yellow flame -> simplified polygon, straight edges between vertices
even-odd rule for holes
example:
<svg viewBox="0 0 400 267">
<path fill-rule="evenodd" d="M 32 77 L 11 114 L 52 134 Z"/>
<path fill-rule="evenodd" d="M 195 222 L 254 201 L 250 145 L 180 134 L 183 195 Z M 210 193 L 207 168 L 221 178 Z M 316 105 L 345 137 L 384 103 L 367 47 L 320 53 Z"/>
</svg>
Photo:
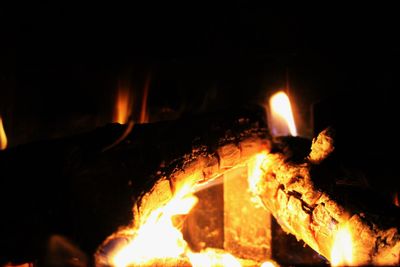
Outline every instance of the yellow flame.
<svg viewBox="0 0 400 267">
<path fill-rule="evenodd" d="M 345 226 L 340 227 L 336 234 L 333 244 L 331 252 L 331 265 L 334 266 L 352 265 L 353 261 L 353 245 L 351 232 L 348 226 L 344 225 Z"/>
<path fill-rule="evenodd" d="M 5 150 L 7 147 L 7 142 L 8 144 L 7 138 L 3 124 L 3 122 L 1 116 L 0 117 L 0 150 Z"/>
<path fill-rule="evenodd" d="M 131 238 L 127 244 L 118 247 L 116 252 L 111 252 L 111 264 L 114 266 L 123 267 L 131 265 L 149 265 L 158 263 L 165 259 L 187 259 L 194 267 L 212 267 L 216 266 L 241 267 L 241 262 L 232 255 L 222 250 L 217 249 L 207 248 L 199 252 L 192 252 L 184 238 L 182 232 L 174 225 L 173 220 L 174 216 L 188 214 L 196 204 L 198 200 L 193 194 L 195 187 L 193 179 L 187 179 L 191 181 L 185 184 L 176 192 L 171 200 L 163 206 L 152 211 L 143 223 L 135 229 L 127 229 L 133 233 Z M 262 172 L 261 167 L 267 156 L 265 151 L 254 156 L 248 163 L 249 169 L 249 173 L 254 181 L 259 181 Z M 265 262 L 263 266 L 267 267 L 271 266 L 269 262 Z"/>
<path fill-rule="evenodd" d="M 112 261 L 114 265 L 120 267 L 135 264 L 142 264 L 150 262 L 155 259 L 170 258 L 178 258 L 183 255 L 188 246 L 181 232 L 173 224 L 172 218 L 176 215 L 187 214 L 197 202 L 197 198 L 192 195 L 187 195 L 183 193 L 187 187 L 186 187 L 169 202 L 164 206 L 152 212 L 147 220 L 138 230 L 134 238 L 131 242 L 118 252 L 114 256 Z"/>
<path fill-rule="evenodd" d="M 209 267 L 218 266 L 237 267 L 241 267 L 241 265 L 240 261 L 230 254 L 228 253 L 222 253 L 216 250 L 210 249 L 209 248 L 199 253 L 188 253 L 187 255 L 193 267 Z"/>
<path fill-rule="evenodd" d="M 262 267 L 274 267 L 278 266 L 271 261 L 267 261 L 263 263 L 259 266 Z"/>
<path fill-rule="evenodd" d="M 132 99 L 131 92 L 129 88 L 120 86 L 118 89 L 117 94 L 113 121 L 122 124 L 128 123 L 127 122 L 132 112 Z"/>
<path fill-rule="evenodd" d="M 262 165 L 266 163 L 265 162 L 267 159 L 267 152 L 266 151 L 259 153 L 249 162 L 248 171 L 248 183 L 250 192 L 254 194 L 255 195 L 259 195 L 260 193 L 260 183 L 263 176 L 263 172 Z"/>
<path fill-rule="evenodd" d="M 272 96 L 269 101 L 270 107 L 270 122 L 271 130 L 274 135 L 288 135 L 297 136 L 297 130 L 295 124 L 292 110 L 289 98 L 284 92 L 280 91 Z"/>
</svg>

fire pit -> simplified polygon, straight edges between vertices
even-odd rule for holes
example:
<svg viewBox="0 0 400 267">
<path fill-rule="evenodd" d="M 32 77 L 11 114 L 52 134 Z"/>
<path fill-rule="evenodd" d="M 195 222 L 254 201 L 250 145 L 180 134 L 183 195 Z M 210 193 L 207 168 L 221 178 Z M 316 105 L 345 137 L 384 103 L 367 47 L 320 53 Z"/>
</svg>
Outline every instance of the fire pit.
<svg viewBox="0 0 400 267">
<path fill-rule="evenodd" d="M 9 189 L 2 199 L 2 204 L 18 193 L 18 202 L 3 206 L 10 220 L 3 223 L 2 262 L 32 262 L 39 265 L 100 266 L 271 266 L 287 264 L 378 265 L 398 265 L 400 252 L 399 210 L 391 203 L 376 196 L 373 202 L 367 200 L 373 191 L 340 165 L 335 153 L 334 131 L 330 129 L 323 130 L 314 140 L 298 137 L 287 96 L 280 93 L 271 98 L 267 120 L 264 108 L 256 106 L 238 107 L 171 121 L 147 124 L 134 124 L 126 116 L 116 115 L 120 124 L 112 124 L 89 133 L 69 138 L 30 144 L 3 151 L 0 155 L 0 166 L 5 176 L 2 186 Z M 283 260 L 281 250 L 287 250 L 292 245 L 299 255 L 308 255 L 299 260 L 289 256 L 292 262 Z M 289 240 L 287 234 L 293 235 L 311 248 L 302 251 L 300 242 Z M 2 146 L 6 145 L 4 129 L 0 129 Z M 54 176 L 61 177 L 58 181 L 53 181 Z M 23 241 L 28 235 L 30 242 Z"/>
</svg>

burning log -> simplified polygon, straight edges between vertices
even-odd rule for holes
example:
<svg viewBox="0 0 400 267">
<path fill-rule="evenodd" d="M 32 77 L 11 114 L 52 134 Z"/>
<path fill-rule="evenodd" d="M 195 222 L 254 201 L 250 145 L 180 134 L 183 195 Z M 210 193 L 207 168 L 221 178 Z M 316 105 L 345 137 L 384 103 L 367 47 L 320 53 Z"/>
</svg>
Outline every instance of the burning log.
<svg viewBox="0 0 400 267">
<path fill-rule="evenodd" d="M 275 143 L 270 154 L 266 155 L 263 165 L 263 178 L 258 181 L 257 185 L 253 190 L 261 199 L 265 206 L 272 214 L 286 232 L 295 235 L 298 240 L 302 240 L 312 248 L 330 260 L 332 264 L 361 265 L 398 265 L 400 257 L 400 210 L 392 204 L 389 199 L 381 198 L 378 193 L 365 186 L 362 180 L 353 176 L 339 165 L 334 152 L 334 146 L 332 133 L 329 129 L 322 132 L 313 142 L 310 150 L 304 149 L 304 140 L 292 137 L 278 138 Z"/>
<path fill-rule="evenodd" d="M 44 249 L 52 235 L 60 235 L 68 238 L 88 255 L 92 255 L 103 241 L 120 227 L 134 222 L 139 223 L 147 214 L 149 206 L 156 207 L 161 205 L 189 179 L 199 185 L 212 179 L 244 161 L 251 156 L 269 147 L 269 136 L 266 126 L 263 109 L 256 107 L 248 107 L 185 118 L 175 121 L 162 122 L 153 124 L 135 125 L 130 133 L 120 142 L 115 145 L 115 140 L 126 134 L 128 125 L 112 124 L 83 135 L 57 140 L 45 141 L 16 147 L 0 152 L 1 188 L 0 204 L 2 212 L 0 251 L 0 264 L 8 262 L 33 262 L 44 257 Z"/>
</svg>

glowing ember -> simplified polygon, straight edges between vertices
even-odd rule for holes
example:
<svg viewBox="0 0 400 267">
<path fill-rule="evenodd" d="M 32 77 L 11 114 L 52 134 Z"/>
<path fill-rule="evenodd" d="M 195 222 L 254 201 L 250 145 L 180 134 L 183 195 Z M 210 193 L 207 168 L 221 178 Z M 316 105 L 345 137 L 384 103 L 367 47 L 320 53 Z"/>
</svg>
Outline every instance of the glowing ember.
<svg viewBox="0 0 400 267">
<path fill-rule="evenodd" d="M 295 124 L 291 106 L 288 96 L 282 91 L 275 94 L 271 97 L 269 102 L 270 112 L 270 121 L 271 131 L 273 135 L 277 136 L 288 135 L 297 136 L 297 130 Z"/>
<path fill-rule="evenodd" d="M 32 267 L 35 265 L 32 263 L 25 263 L 16 265 L 9 263 L 6 264 L 2 267 Z"/>
<path fill-rule="evenodd" d="M 4 128 L 1 116 L 0 117 L 0 150 L 2 150 L 6 149 L 7 145 L 7 138 Z"/>
<path fill-rule="evenodd" d="M 339 229 L 336 234 L 332 248 L 331 253 L 331 265 L 334 266 L 352 265 L 353 259 L 353 246 L 351 232 L 348 226 L 344 226 L 339 228 Z"/>
<path fill-rule="evenodd" d="M 132 97 L 129 88 L 121 86 L 118 89 L 113 121 L 118 123 L 123 124 L 127 123 L 131 114 L 132 110 Z"/>
<path fill-rule="evenodd" d="M 395 192 L 394 196 L 393 197 L 393 204 L 397 206 L 398 207 L 400 207 L 400 204 L 398 192 Z"/>
</svg>

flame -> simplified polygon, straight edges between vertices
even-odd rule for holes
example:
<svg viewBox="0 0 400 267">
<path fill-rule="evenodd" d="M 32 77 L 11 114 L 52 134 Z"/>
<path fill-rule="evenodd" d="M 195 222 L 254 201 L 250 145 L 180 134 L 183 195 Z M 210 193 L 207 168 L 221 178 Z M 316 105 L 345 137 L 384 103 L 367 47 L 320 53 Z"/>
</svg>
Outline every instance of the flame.
<svg viewBox="0 0 400 267">
<path fill-rule="evenodd" d="M 0 150 L 5 150 L 7 146 L 7 138 L 4 128 L 1 116 L 0 117 Z"/>
<path fill-rule="evenodd" d="M 269 101 L 270 109 L 270 120 L 271 130 L 274 135 L 287 135 L 289 134 L 293 136 L 297 136 L 297 130 L 295 124 L 291 106 L 290 101 L 287 95 L 282 91 L 280 91 L 272 96 Z"/>
<path fill-rule="evenodd" d="M 398 207 L 400 207 L 399 197 L 398 192 L 395 192 L 393 198 L 393 204 Z"/>
<path fill-rule="evenodd" d="M 118 123 L 123 124 L 127 123 L 132 112 L 132 99 L 131 92 L 128 87 L 125 87 L 121 86 L 118 88 L 117 95 L 113 121 Z"/>
<path fill-rule="evenodd" d="M 193 267 L 208 267 L 219 266 L 236 267 L 240 267 L 242 266 L 239 260 L 235 258 L 235 257 L 228 253 L 222 253 L 216 250 L 212 249 L 207 249 L 199 253 L 188 253 L 188 256 Z"/>
<path fill-rule="evenodd" d="M 263 172 L 262 165 L 266 163 L 267 159 L 267 152 L 265 151 L 256 155 L 253 160 L 249 162 L 248 175 L 248 183 L 250 192 L 254 194 L 254 195 L 258 195 L 261 193 L 260 190 L 260 183 L 263 176 Z"/>
<path fill-rule="evenodd" d="M 112 261 L 113 265 L 120 267 L 136 264 L 141 264 L 148 263 L 155 259 L 170 258 L 178 258 L 182 255 L 188 247 L 181 232 L 173 224 L 172 218 L 176 215 L 187 214 L 197 202 L 197 198 L 190 194 L 190 188 L 186 186 L 182 188 L 178 194 L 164 206 L 152 212 L 145 223 L 138 229 L 136 234 L 129 244 L 115 254 Z M 149 240 L 158 240 L 155 242 L 149 242 Z"/>
<path fill-rule="evenodd" d="M 271 261 L 267 261 L 263 263 L 259 266 L 262 267 L 275 267 L 278 265 L 276 264 L 275 264 Z"/>
<path fill-rule="evenodd" d="M 147 103 L 148 93 L 150 85 L 151 78 L 150 74 L 149 74 L 146 79 L 145 84 L 143 89 L 143 93 L 141 107 L 139 121 L 139 123 L 147 123 L 148 121 Z"/>
<path fill-rule="evenodd" d="M 334 266 L 352 265 L 353 261 L 353 247 L 352 236 L 351 231 L 347 225 L 343 225 L 345 226 L 340 227 L 336 233 L 331 252 L 331 265 Z"/>
<path fill-rule="evenodd" d="M 130 239 L 125 244 L 119 245 L 109 255 L 110 262 L 112 266 L 123 267 L 133 265 L 146 265 L 157 264 L 166 260 L 176 259 L 186 260 L 190 262 L 192 266 L 199 267 L 210 267 L 217 266 L 238 267 L 242 266 L 241 261 L 223 250 L 210 248 L 206 248 L 199 252 L 193 252 L 185 240 L 181 231 L 173 222 L 176 215 L 187 215 L 199 200 L 193 195 L 196 188 L 195 179 L 187 179 L 189 182 L 181 186 L 175 193 L 171 200 L 164 205 L 151 211 L 146 219 L 142 221 L 143 223 L 137 227 L 123 230 L 125 237 L 128 235 Z M 255 181 L 259 181 L 258 176 L 262 175 L 261 167 L 267 156 L 267 152 L 262 152 L 249 159 L 248 163 L 249 173 Z M 270 262 L 266 262 L 261 265 L 265 267 L 274 266 Z"/>
</svg>

